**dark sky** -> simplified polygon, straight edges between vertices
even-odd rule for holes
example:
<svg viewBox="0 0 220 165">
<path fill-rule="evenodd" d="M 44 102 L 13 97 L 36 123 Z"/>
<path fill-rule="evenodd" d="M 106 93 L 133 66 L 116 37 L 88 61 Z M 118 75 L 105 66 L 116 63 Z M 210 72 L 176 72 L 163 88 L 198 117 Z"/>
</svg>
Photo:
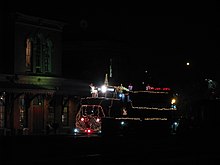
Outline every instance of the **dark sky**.
<svg viewBox="0 0 220 165">
<path fill-rule="evenodd" d="M 201 78 L 208 77 L 219 80 L 218 62 L 217 57 L 220 54 L 216 39 L 219 33 L 219 21 L 220 19 L 218 9 L 215 2 L 205 3 L 180 2 L 173 4 L 163 3 L 165 4 L 149 4 L 144 7 L 130 8 L 81 8 L 75 6 L 68 1 L 51 2 L 45 1 L 28 1 L 24 3 L 26 1 L 14 1 L 11 4 L 8 0 L 7 7 L 8 11 L 13 10 L 33 15 L 66 22 L 69 25 L 64 28 L 64 43 L 68 46 L 64 46 L 64 48 L 87 41 L 85 45 L 89 43 L 93 43 L 87 51 L 84 51 L 84 57 L 77 57 L 68 52 L 64 52 L 64 61 L 69 66 L 74 59 L 83 60 L 81 68 L 86 69 L 77 74 L 82 76 L 91 75 L 90 71 L 94 71 L 97 79 L 103 79 L 105 71 L 99 72 L 97 68 L 98 64 L 101 69 L 105 68 L 108 63 L 109 58 L 116 59 L 122 63 L 123 67 L 117 67 L 119 73 L 117 78 L 125 82 L 128 77 L 130 81 L 141 80 L 145 70 L 158 81 L 165 78 L 169 82 L 172 78 L 176 81 L 181 81 L 186 78 L 181 75 L 186 75 L 186 61 L 191 62 L 191 73 Z M 77 75 L 76 70 L 81 66 L 75 66 L 75 68 L 64 67 L 64 73 Z M 124 68 L 123 74 L 128 75 L 120 79 L 121 68 Z M 99 51 L 95 52 L 92 48 L 94 44 L 95 50 L 99 45 Z M 124 63 L 122 59 L 127 59 Z M 72 69 L 72 73 L 67 71 Z M 107 49 L 108 53 L 104 53 Z M 93 70 L 90 67 L 96 68 Z"/>
</svg>

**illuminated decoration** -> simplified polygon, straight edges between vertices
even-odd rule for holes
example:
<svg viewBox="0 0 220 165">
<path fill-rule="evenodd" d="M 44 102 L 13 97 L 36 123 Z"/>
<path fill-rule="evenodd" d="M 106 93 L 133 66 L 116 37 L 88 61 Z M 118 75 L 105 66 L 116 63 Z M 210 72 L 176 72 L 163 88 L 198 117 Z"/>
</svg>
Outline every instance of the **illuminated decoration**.
<svg viewBox="0 0 220 165">
<path fill-rule="evenodd" d="M 75 133 L 79 133 L 79 129 L 75 128 L 74 128 L 73 132 Z"/>
<path fill-rule="evenodd" d="M 123 113 L 121 114 L 125 116 L 128 114 L 126 108 L 125 110 L 125 106 L 122 110 Z"/>
<path fill-rule="evenodd" d="M 85 129 L 84 132 L 89 134 L 93 133 L 93 130 L 89 129 Z"/>
<path fill-rule="evenodd" d="M 131 101 L 131 105 L 133 109 L 137 109 L 154 110 L 177 110 L 177 97 L 171 92 L 170 88 L 151 87 L 151 89 L 146 91 L 131 91 L 129 95 Z"/>
<path fill-rule="evenodd" d="M 126 120 L 142 120 L 139 118 L 133 118 L 129 117 L 126 117 L 122 118 L 114 118 L 117 120 L 123 120 L 121 119 Z"/>
<path fill-rule="evenodd" d="M 128 92 L 130 90 L 126 88 L 121 84 L 120 86 L 116 87 L 116 91 L 119 99 L 120 98 L 123 102 L 125 98 L 125 92 Z"/>
<path fill-rule="evenodd" d="M 171 108 L 173 107 L 169 108 L 165 108 L 151 107 L 136 107 L 132 106 L 133 109 L 140 109 L 153 110 L 176 110 L 176 108 Z"/>
<path fill-rule="evenodd" d="M 117 120 L 125 120 L 120 123 L 122 124 L 122 122 L 124 122 L 126 120 L 134 120 L 141 121 L 141 118 L 134 118 L 127 117 L 123 118 L 114 118 Z M 168 118 L 162 117 L 164 118 L 159 118 L 152 117 L 148 118 L 144 118 L 144 120 L 168 120 Z"/>
<path fill-rule="evenodd" d="M 166 118 L 144 118 L 144 120 L 169 120 Z"/>
<path fill-rule="evenodd" d="M 148 90 L 153 91 L 169 91 L 172 89 L 165 87 L 153 87 L 149 85 L 147 85 L 146 88 L 147 91 L 150 91 Z"/>
<path fill-rule="evenodd" d="M 133 90 L 133 86 L 130 84 L 129 83 L 128 90 L 131 91 Z"/>
<path fill-rule="evenodd" d="M 108 80 L 108 74 L 105 75 L 104 85 L 107 86 L 109 85 Z"/>
<path fill-rule="evenodd" d="M 112 87 L 108 87 L 107 90 L 107 91 L 114 92 L 116 90 Z"/>
<path fill-rule="evenodd" d="M 172 99 L 171 102 L 171 104 L 175 104 L 176 103 L 176 99 Z"/>
<path fill-rule="evenodd" d="M 125 91 L 127 91 L 128 93 L 129 89 L 125 87 L 121 84 L 120 86 L 116 87 L 117 89 L 116 88 L 117 92 L 122 93 Z"/>
<path fill-rule="evenodd" d="M 105 93 L 108 92 L 106 91 L 113 92 L 115 91 L 114 87 L 109 87 L 108 85 L 108 87 L 104 85 L 100 88 L 98 88 L 98 91 L 102 91 L 100 92 Z"/>
<path fill-rule="evenodd" d="M 173 134 L 176 134 L 177 130 L 179 126 L 179 121 L 174 121 L 172 125 L 171 126 L 171 130 Z"/>
<path fill-rule="evenodd" d="M 90 89 L 92 96 L 93 97 L 98 97 L 98 90 L 92 83 L 88 86 L 90 86 L 91 90 Z"/>
<path fill-rule="evenodd" d="M 112 59 L 110 59 L 109 74 L 109 77 L 112 77 Z"/>
<path fill-rule="evenodd" d="M 82 105 L 76 116 L 76 127 L 74 131 L 76 133 L 92 133 L 94 132 L 99 133 L 99 132 L 101 129 L 101 118 L 106 116 L 105 115 L 103 109 L 100 105 Z"/>
<path fill-rule="evenodd" d="M 169 93 L 169 92 L 165 90 L 166 91 L 164 91 L 151 90 L 147 91 L 132 91 L 132 93 L 141 93 L 139 92 L 144 93 L 156 93 L 154 94 L 158 93 L 157 94 L 161 93 L 165 93 L 163 94 Z"/>
<path fill-rule="evenodd" d="M 98 94 L 101 94 L 99 95 L 105 97 L 109 97 L 110 95 L 110 98 L 124 98 L 124 93 L 129 92 L 129 89 L 125 87 L 121 84 L 120 86 L 110 86 L 108 80 L 108 74 L 105 74 L 104 86 L 103 84 L 101 87 L 97 88 L 97 92 L 102 92 Z M 130 88 L 132 88 L 131 86 Z"/>
<path fill-rule="evenodd" d="M 176 98 L 172 98 L 174 99 L 171 99 L 171 108 L 176 109 L 177 109 L 176 104 Z"/>
<path fill-rule="evenodd" d="M 107 88 L 104 84 L 101 88 L 101 92 L 104 93 L 106 93 L 107 89 Z"/>
<path fill-rule="evenodd" d="M 120 93 L 119 96 L 121 99 L 123 96 L 123 94 Z"/>
<path fill-rule="evenodd" d="M 147 85 L 146 88 L 146 90 L 151 90 L 152 87 L 149 85 Z"/>
<path fill-rule="evenodd" d="M 113 117 L 122 113 L 121 111 L 123 106 L 123 103 L 119 100 L 121 99 L 111 98 L 101 97 L 95 98 L 91 97 L 87 97 L 85 98 L 81 98 L 80 106 L 79 110 L 76 115 L 75 125 L 75 129 L 72 130 L 75 135 L 80 134 L 85 134 L 85 133 L 89 134 L 88 130 L 90 130 L 90 133 L 93 134 L 101 133 L 101 127 L 103 119 L 103 118 L 108 117 Z"/>
<path fill-rule="evenodd" d="M 120 101 L 120 105 L 118 104 L 113 104 L 114 97 L 111 98 L 107 97 L 101 97 L 89 99 L 89 98 L 82 99 L 80 109 L 76 117 L 76 128 L 75 133 L 85 133 L 89 134 L 96 133 L 100 133 L 101 129 L 102 122 L 105 117 L 104 113 L 106 113 L 106 116 L 110 117 L 114 120 L 117 120 L 117 127 L 122 130 L 127 130 L 128 127 L 130 127 L 130 121 L 146 123 L 153 121 L 162 121 L 166 122 L 171 119 L 169 113 L 176 113 L 177 108 L 176 105 L 177 99 L 173 93 L 172 93 L 170 88 L 166 87 L 154 87 L 150 86 L 149 90 L 137 91 L 130 90 L 126 88 L 122 84 L 119 86 L 108 86 L 104 85 L 100 88 L 98 88 L 98 91 L 107 93 L 114 92 L 116 95 L 118 101 Z M 102 115 L 97 115 L 95 108 L 96 109 L 102 111 Z M 123 102 L 123 96 L 127 101 Z M 108 100 L 110 103 L 106 104 Z M 105 110 L 103 113 L 103 109 Z"/>
<path fill-rule="evenodd" d="M 121 124 L 122 126 L 126 124 L 125 123 L 124 121 L 121 121 Z"/>
</svg>

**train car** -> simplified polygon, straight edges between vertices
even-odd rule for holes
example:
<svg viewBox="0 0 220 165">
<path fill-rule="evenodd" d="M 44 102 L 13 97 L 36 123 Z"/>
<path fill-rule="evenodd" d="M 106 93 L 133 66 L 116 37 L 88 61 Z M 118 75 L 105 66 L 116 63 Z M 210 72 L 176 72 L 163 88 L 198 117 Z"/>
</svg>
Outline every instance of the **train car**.
<svg viewBox="0 0 220 165">
<path fill-rule="evenodd" d="M 175 134 L 178 126 L 178 117 L 177 113 L 178 107 L 178 96 L 172 91 L 168 88 L 154 88 L 152 87 L 147 90 L 141 91 L 131 91 L 129 92 L 127 101 L 124 105 L 122 109 L 120 117 L 116 117 L 104 118 L 102 124 L 102 133 L 107 134 L 128 135 L 133 134 L 137 135 L 138 134 L 153 135 L 157 134 L 162 135 L 166 135 Z"/>
<path fill-rule="evenodd" d="M 76 134 L 83 133 L 92 134 L 97 133 L 101 133 L 101 125 L 102 121 L 104 118 L 113 117 L 119 117 L 121 113 L 123 105 L 123 102 L 119 99 L 115 98 L 99 97 L 88 97 L 86 98 L 82 98 L 81 101 L 79 110 L 76 116 L 75 128 L 74 133 Z"/>
<path fill-rule="evenodd" d="M 103 135 L 125 135 L 146 132 L 150 134 L 154 133 L 167 134 L 174 132 L 178 124 L 176 119 L 177 103 L 177 96 L 168 88 L 152 88 L 152 87 L 147 90 L 143 91 L 131 91 L 125 90 L 118 93 L 113 94 L 109 95 L 105 94 L 100 97 L 89 97 L 81 99 L 81 105 L 76 117 L 75 129 L 74 133 L 100 133 Z M 114 93 L 114 89 L 110 91 Z M 112 97 L 105 97 L 110 96 Z"/>
</svg>

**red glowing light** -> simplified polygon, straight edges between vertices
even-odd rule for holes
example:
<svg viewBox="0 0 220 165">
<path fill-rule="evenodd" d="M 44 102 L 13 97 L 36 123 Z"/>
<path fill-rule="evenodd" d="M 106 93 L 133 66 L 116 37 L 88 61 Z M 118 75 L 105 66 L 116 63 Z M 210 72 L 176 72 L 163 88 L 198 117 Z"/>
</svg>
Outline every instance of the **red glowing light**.
<svg viewBox="0 0 220 165">
<path fill-rule="evenodd" d="M 148 86 L 147 85 L 146 90 L 155 91 L 170 91 L 170 88 L 166 87 L 160 88 L 162 87 L 154 87 Z"/>
<path fill-rule="evenodd" d="M 85 129 L 84 132 L 87 133 L 92 133 L 92 130 L 90 129 Z"/>
</svg>

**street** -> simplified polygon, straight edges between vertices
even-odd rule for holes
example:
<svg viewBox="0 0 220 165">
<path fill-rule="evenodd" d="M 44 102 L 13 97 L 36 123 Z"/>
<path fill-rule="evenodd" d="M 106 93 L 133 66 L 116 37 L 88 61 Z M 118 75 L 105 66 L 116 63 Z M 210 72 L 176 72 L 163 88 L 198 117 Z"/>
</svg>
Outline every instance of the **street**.
<svg viewBox="0 0 220 165">
<path fill-rule="evenodd" d="M 76 137 L 68 135 L 54 135 L 48 136 L 42 135 L 44 136 L 9 136 L 0 137 L 1 141 L 1 156 L 0 154 L 1 165 L 8 164 L 62 164 L 86 163 L 99 164 L 153 164 L 162 164 L 166 163 L 173 164 L 186 164 L 190 163 L 196 164 L 203 163 L 216 164 L 220 159 L 220 155 L 218 150 L 219 144 L 214 140 L 203 141 L 204 138 L 199 139 L 190 137 L 154 137 L 138 136 L 122 137 L 118 136 L 106 137 L 92 136 Z"/>
</svg>

